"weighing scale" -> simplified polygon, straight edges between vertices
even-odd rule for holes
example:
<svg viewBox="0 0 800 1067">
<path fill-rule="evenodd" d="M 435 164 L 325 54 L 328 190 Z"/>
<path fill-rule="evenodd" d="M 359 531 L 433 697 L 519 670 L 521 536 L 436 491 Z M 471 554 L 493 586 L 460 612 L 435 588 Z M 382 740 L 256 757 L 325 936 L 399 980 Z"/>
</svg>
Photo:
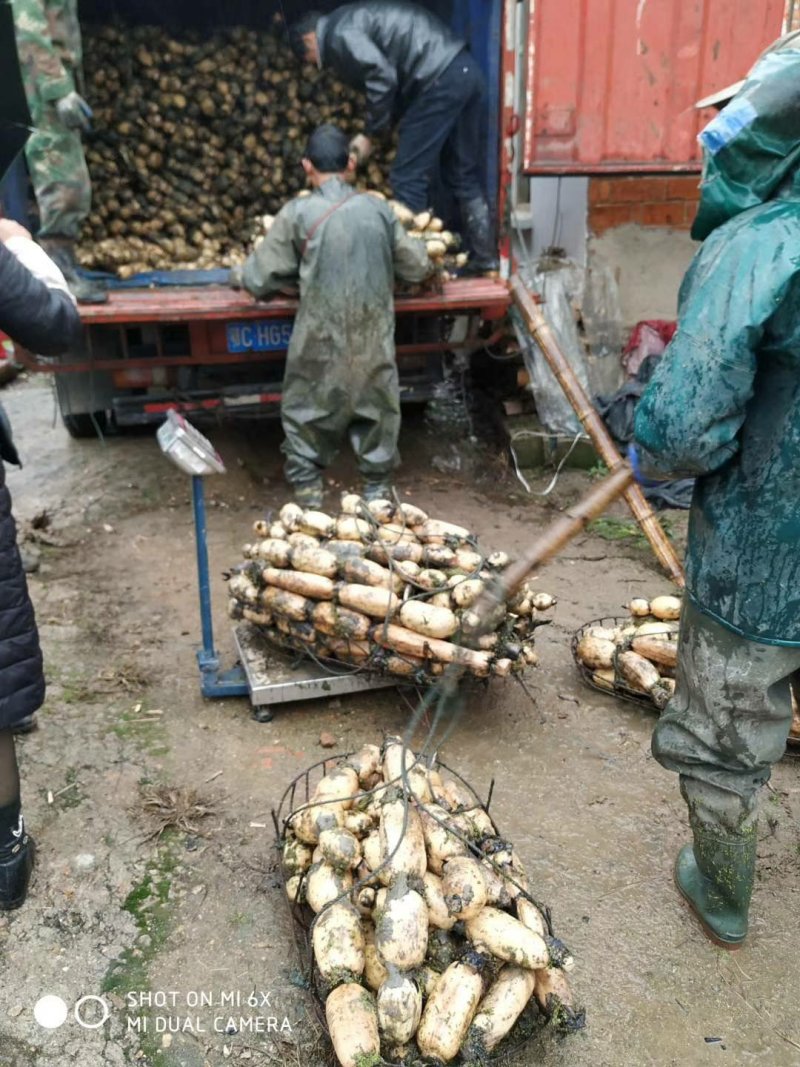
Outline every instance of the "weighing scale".
<svg viewBox="0 0 800 1067">
<path fill-rule="evenodd" d="M 240 662 L 228 670 L 221 669 L 219 655 L 214 643 L 204 490 L 204 478 L 209 475 L 226 473 L 223 461 L 210 442 L 180 414 L 171 410 L 157 433 L 158 443 L 163 453 L 181 470 L 191 476 L 193 513 L 197 563 L 202 645 L 197 654 L 203 696 L 210 698 L 249 697 L 256 721 L 269 722 L 273 717 L 273 706 L 287 702 L 331 697 L 398 686 L 397 679 L 364 671 L 355 671 L 343 664 L 341 673 L 329 671 L 310 657 L 286 655 L 266 640 L 255 625 L 243 621 L 232 628 Z"/>
</svg>

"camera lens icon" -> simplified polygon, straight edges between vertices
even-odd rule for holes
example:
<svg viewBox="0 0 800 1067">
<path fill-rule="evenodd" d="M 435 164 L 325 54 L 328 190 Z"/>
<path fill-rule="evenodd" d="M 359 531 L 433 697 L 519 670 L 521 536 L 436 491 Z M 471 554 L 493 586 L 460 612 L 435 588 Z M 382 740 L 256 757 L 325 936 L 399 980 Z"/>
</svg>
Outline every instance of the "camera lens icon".
<svg viewBox="0 0 800 1067">
<path fill-rule="evenodd" d="M 68 1015 L 68 1007 L 66 1003 L 61 997 L 54 995 L 47 995 L 40 998 L 36 1003 L 33 1010 L 35 1020 L 43 1029 L 53 1030 L 57 1029 L 65 1023 Z"/>
<path fill-rule="evenodd" d="M 111 1015 L 110 1005 L 104 997 L 93 995 L 86 995 L 78 1000 L 74 1009 L 74 1016 L 81 1028 L 93 1030 L 102 1027 Z"/>
<path fill-rule="evenodd" d="M 103 996 L 87 995 L 80 998 L 75 1005 L 73 1011 L 74 1017 L 79 1026 L 88 1030 L 95 1030 L 103 1026 L 110 1016 L 111 1010 L 109 1003 Z M 33 1010 L 35 1020 L 42 1028 L 50 1030 L 58 1029 L 67 1021 L 69 1010 L 67 1003 L 58 995 L 47 995 L 40 998 L 36 1003 Z"/>
</svg>

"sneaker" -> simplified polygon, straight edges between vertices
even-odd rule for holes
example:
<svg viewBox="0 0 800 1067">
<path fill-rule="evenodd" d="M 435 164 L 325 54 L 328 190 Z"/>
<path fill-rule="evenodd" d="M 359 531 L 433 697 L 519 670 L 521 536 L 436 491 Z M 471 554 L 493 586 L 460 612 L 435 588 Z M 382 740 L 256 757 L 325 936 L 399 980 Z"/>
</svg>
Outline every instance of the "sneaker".
<svg viewBox="0 0 800 1067">
<path fill-rule="evenodd" d="M 24 902 L 27 895 L 35 858 L 35 846 L 32 838 L 25 834 L 23 840 L 8 857 L 0 859 L 0 911 L 8 911 L 18 909 Z"/>
<path fill-rule="evenodd" d="M 17 735 L 23 735 L 28 734 L 36 730 L 38 726 L 37 717 L 35 713 L 26 717 L 13 726 L 12 729 L 13 733 Z"/>
</svg>

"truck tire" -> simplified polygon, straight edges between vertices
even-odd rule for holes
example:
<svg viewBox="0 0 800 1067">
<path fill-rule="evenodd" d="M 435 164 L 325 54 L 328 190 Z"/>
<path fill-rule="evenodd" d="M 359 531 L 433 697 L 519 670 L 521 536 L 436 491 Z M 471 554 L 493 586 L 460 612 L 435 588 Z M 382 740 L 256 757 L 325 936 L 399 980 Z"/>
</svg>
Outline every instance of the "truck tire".
<svg viewBox="0 0 800 1067">
<path fill-rule="evenodd" d="M 70 436 L 76 439 L 85 439 L 97 437 L 99 433 L 103 433 L 107 426 L 107 416 L 105 411 L 98 411 L 93 413 L 67 414 L 61 413 L 62 422 Z"/>
<path fill-rule="evenodd" d="M 55 374 L 55 387 L 59 409 L 63 423 L 70 436 L 77 439 L 92 439 L 105 431 L 108 424 L 107 410 L 112 407 L 113 389 L 110 375 L 102 372 Z"/>
</svg>

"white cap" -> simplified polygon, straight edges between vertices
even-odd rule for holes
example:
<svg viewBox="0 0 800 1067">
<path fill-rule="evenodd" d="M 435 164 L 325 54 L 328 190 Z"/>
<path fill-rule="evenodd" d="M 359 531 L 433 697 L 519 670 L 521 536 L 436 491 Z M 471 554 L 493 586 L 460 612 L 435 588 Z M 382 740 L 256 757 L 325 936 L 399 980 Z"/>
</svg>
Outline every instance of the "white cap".
<svg viewBox="0 0 800 1067">
<path fill-rule="evenodd" d="M 732 99 L 742 88 L 748 78 L 744 78 L 723 89 L 717 91 L 703 98 L 693 106 L 697 109 L 722 106 Z M 800 49 L 800 30 L 795 30 L 781 36 L 763 51 L 751 68 L 751 72 L 760 60 L 770 53 L 791 49 Z"/>
</svg>

